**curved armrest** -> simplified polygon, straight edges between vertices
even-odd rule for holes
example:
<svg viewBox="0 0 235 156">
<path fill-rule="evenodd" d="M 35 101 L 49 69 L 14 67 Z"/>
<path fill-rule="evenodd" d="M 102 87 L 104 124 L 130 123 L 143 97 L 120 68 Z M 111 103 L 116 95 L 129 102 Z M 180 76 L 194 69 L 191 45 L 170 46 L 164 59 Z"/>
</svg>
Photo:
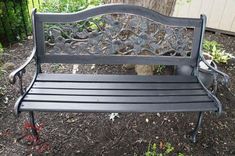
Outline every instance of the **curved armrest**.
<svg viewBox="0 0 235 156">
<path fill-rule="evenodd" d="M 36 52 L 36 48 L 33 48 L 31 55 L 29 57 L 26 62 L 17 69 L 12 72 L 11 73 L 9 76 L 9 80 L 11 84 L 14 84 L 16 80 L 16 76 L 20 76 L 18 75 L 22 72 L 25 72 L 25 67 L 31 62 L 34 57 Z"/>
<path fill-rule="evenodd" d="M 223 82 L 222 82 L 227 88 L 229 85 L 229 79 L 230 79 L 228 75 L 220 71 L 209 64 L 206 60 L 202 54 L 201 52 L 200 55 L 201 61 L 203 61 L 213 72 L 217 73 L 222 76 L 223 76 Z"/>
</svg>

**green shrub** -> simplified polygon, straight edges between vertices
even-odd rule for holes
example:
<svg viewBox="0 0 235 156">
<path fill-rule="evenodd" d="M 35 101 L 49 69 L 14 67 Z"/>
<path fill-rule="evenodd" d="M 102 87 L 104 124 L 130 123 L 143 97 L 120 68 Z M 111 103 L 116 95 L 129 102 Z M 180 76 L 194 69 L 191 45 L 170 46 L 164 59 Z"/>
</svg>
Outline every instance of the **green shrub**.
<svg viewBox="0 0 235 156">
<path fill-rule="evenodd" d="M 59 13 L 63 12 L 65 13 L 72 12 L 76 12 L 84 9 L 93 7 L 98 5 L 101 4 L 102 0 L 46 0 L 44 1 L 43 1 L 39 10 L 41 12 L 48 12 Z M 45 32 L 51 28 L 57 29 L 60 30 L 60 35 L 67 39 L 71 37 L 70 36 L 72 32 L 72 30 L 70 29 L 65 30 L 64 28 L 60 29 L 61 25 L 70 25 L 70 27 L 75 27 L 79 28 L 79 31 L 83 31 L 85 29 L 89 31 L 96 30 L 98 29 L 97 25 L 93 22 L 85 21 L 81 21 L 76 23 L 72 23 L 66 24 L 68 23 L 60 24 L 56 24 L 54 23 L 50 24 L 46 24 L 44 27 Z M 54 38 L 53 34 L 51 37 L 48 33 L 45 33 L 46 40 L 50 42 L 50 43 L 54 43 Z M 101 22 L 99 17 L 94 17 L 91 19 L 97 23 Z"/>
<path fill-rule="evenodd" d="M 101 0 L 46 0 L 44 1 L 43 1 L 40 9 L 38 10 L 41 12 L 52 12 L 56 13 L 67 12 L 74 12 L 79 11 L 85 9 L 89 7 L 92 7 L 101 4 Z"/>
<path fill-rule="evenodd" d="M 2 67 L 3 63 L 2 56 L 3 50 L 4 52 L 2 44 L 0 42 L 0 79 L 1 79 L 3 75 L 3 71 Z M 0 88 L 0 95 L 1 93 L 1 86 Z"/>
<path fill-rule="evenodd" d="M 157 73 L 161 73 L 159 74 L 163 73 L 164 69 L 165 71 L 166 66 L 164 65 L 155 65 L 154 68 L 154 72 Z"/>
<path fill-rule="evenodd" d="M 0 44 L 0 56 L 1 54 L 2 52 L 3 54 L 3 47 L 1 43 Z"/>
<path fill-rule="evenodd" d="M 205 52 L 211 55 L 213 60 L 217 63 L 227 63 L 227 62 L 231 57 L 232 56 L 224 51 L 226 50 L 223 50 L 222 45 L 215 41 L 212 41 L 204 40 L 203 44 L 203 48 L 204 52 Z"/>
<path fill-rule="evenodd" d="M 179 152 L 179 153 L 174 152 L 175 148 L 169 143 L 168 142 L 164 144 L 161 141 L 159 147 L 158 147 L 156 143 L 152 144 L 149 143 L 148 148 L 146 153 L 145 151 L 145 156 L 168 156 L 172 155 L 179 156 L 183 156 L 185 155 Z"/>
<path fill-rule="evenodd" d="M 31 34 L 31 25 L 29 12 L 31 12 L 30 8 L 32 8 L 31 0 L 30 1 L 26 0 L 22 0 L 18 1 L 14 0 L 9 0 L 5 1 L 0 1 L 0 41 L 5 45 L 25 38 L 26 36 Z M 101 4 L 101 0 L 39 0 L 41 3 L 39 10 L 39 11 L 44 12 L 73 12 L 81 10 L 86 8 L 95 6 Z M 38 4 L 38 0 L 36 1 L 33 3 Z"/>
<path fill-rule="evenodd" d="M 1 1 L 0 4 L 0 41 L 5 44 L 10 43 L 15 41 L 20 40 L 26 37 L 26 36 L 30 31 L 29 17 L 28 10 L 27 1 L 22 1 L 8 0 L 6 1 Z"/>
</svg>

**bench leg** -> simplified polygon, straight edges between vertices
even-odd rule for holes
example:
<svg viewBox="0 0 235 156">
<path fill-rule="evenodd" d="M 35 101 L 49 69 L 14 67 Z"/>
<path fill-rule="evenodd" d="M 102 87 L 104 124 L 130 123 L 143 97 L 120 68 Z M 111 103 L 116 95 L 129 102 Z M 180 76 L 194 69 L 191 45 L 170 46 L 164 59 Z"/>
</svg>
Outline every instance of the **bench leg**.
<svg viewBox="0 0 235 156">
<path fill-rule="evenodd" d="M 199 112 L 198 117 L 197 123 L 195 127 L 191 133 L 190 134 L 190 138 L 193 143 L 196 143 L 197 139 L 196 141 L 196 137 L 198 133 L 198 131 L 201 127 L 202 119 L 203 115 L 202 112 Z"/>
<path fill-rule="evenodd" d="M 39 137 L 36 126 L 34 115 L 35 114 L 31 111 L 30 113 L 29 111 L 29 119 L 31 126 L 31 131 L 36 140 L 40 139 L 39 138 Z"/>
</svg>

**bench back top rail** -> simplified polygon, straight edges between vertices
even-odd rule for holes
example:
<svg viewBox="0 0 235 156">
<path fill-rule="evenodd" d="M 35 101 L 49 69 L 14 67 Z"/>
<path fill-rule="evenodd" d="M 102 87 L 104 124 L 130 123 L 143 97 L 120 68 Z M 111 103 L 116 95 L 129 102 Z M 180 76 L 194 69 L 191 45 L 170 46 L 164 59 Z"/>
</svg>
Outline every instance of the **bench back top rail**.
<svg viewBox="0 0 235 156">
<path fill-rule="evenodd" d="M 194 19 L 192 18 L 178 18 L 165 16 L 146 8 L 138 6 L 118 4 L 110 4 L 74 13 L 37 13 L 35 9 L 32 14 L 33 18 L 33 25 L 38 61 L 41 63 L 68 63 L 91 64 L 154 64 L 177 65 L 187 65 L 196 66 L 201 44 L 201 36 L 203 32 L 203 18 Z"/>
</svg>

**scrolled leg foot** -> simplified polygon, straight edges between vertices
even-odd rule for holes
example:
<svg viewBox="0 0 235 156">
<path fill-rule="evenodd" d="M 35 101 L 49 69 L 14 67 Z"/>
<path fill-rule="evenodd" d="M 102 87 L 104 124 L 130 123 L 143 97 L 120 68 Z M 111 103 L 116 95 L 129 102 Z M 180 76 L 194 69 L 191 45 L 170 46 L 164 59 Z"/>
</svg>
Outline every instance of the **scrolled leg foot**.
<svg viewBox="0 0 235 156">
<path fill-rule="evenodd" d="M 29 119 L 31 126 L 31 130 L 32 134 L 37 142 L 38 138 L 39 140 L 39 135 L 38 134 L 36 125 L 35 121 L 34 114 L 33 112 L 29 112 Z"/>
<path fill-rule="evenodd" d="M 203 118 L 202 112 L 199 112 L 197 123 L 194 129 L 192 129 L 194 130 L 190 132 L 190 139 L 192 143 L 196 143 L 197 141 L 196 137 L 197 138 L 198 131 L 201 127 L 202 121 L 202 116 Z"/>
<path fill-rule="evenodd" d="M 197 142 L 196 135 L 197 137 L 197 132 L 191 132 L 190 137 L 190 139 L 192 143 L 196 143 Z"/>
</svg>

